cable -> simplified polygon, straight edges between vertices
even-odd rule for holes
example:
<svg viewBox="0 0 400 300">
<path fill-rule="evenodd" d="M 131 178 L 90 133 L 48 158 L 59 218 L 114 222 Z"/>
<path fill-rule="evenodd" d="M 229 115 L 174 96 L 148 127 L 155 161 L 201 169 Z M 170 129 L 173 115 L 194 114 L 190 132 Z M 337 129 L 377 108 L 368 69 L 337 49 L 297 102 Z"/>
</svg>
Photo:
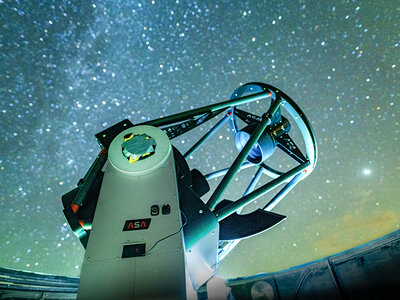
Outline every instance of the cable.
<svg viewBox="0 0 400 300">
<path fill-rule="evenodd" d="M 157 241 L 150 249 L 146 251 L 145 255 L 146 255 L 160 242 L 181 232 L 181 231 L 183 228 L 187 223 L 187 218 L 185 214 L 181 211 L 181 213 L 183 216 L 185 220 L 184 224 L 180 227 L 178 231 L 167 236 Z"/>
</svg>

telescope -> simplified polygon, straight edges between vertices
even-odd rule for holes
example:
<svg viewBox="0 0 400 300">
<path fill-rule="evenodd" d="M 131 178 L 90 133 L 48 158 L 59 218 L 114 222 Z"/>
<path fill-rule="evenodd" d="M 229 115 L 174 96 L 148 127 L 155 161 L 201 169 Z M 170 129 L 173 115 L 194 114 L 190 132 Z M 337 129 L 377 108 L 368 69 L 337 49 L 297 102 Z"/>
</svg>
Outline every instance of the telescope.
<svg viewBox="0 0 400 300">
<path fill-rule="evenodd" d="M 65 218 L 85 249 L 77 299 L 197 299 L 197 290 L 213 277 L 219 264 L 240 241 L 266 231 L 284 220 L 285 216 L 272 211 L 281 200 L 301 181 L 311 174 L 317 162 L 317 144 L 311 124 L 296 103 L 282 91 L 265 83 L 253 82 L 242 85 L 234 91 L 229 100 L 141 123 L 135 124 L 126 119 L 96 134 L 101 150 L 88 171 L 75 188 L 62 196 Z M 237 153 L 230 166 L 221 166 L 219 170 L 208 173 L 190 166 L 190 158 L 196 157 L 197 152 L 217 131 L 229 126 Z M 207 123 L 216 123 L 185 153 L 172 144 L 173 140 Z M 243 196 L 237 199 L 225 199 L 224 194 L 237 183 L 236 178 L 239 170 L 254 168 Z M 271 165 L 283 155 L 291 161 L 289 170 Z M 265 204 L 250 212 L 243 213 L 243 208 L 256 200 Z M 215 188 L 211 190 L 209 182 L 217 177 L 222 177 Z M 260 186 L 259 181 L 263 175 L 270 179 Z M 275 194 L 267 199 L 267 194 L 274 190 Z M 245 111 L 249 106 L 256 111 Z"/>
</svg>

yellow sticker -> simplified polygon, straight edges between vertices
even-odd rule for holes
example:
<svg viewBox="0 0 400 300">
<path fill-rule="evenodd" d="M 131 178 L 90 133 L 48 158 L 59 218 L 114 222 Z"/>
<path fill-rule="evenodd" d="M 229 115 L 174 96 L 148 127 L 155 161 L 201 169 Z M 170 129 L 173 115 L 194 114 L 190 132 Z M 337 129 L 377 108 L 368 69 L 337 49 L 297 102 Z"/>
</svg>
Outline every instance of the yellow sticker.
<svg viewBox="0 0 400 300">
<path fill-rule="evenodd" d="M 133 158 L 129 157 L 129 164 L 135 163 L 135 162 L 139 160 L 140 157 L 139 157 L 135 159 L 131 159 Z"/>
<path fill-rule="evenodd" d="M 135 136 L 134 135 L 132 132 L 131 135 L 129 137 L 125 138 L 124 137 L 124 141 L 126 141 L 131 139 Z"/>
</svg>

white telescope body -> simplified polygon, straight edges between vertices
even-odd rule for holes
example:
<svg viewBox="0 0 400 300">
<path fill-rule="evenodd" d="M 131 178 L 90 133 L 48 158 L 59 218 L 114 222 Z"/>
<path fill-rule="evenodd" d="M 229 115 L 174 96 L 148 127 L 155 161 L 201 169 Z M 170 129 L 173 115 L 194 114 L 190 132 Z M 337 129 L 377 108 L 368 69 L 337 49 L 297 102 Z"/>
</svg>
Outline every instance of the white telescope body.
<svg viewBox="0 0 400 300">
<path fill-rule="evenodd" d="M 196 247 L 192 247 L 187 262 L 195 266 L 197 258 L 202 266 L 194 269 L 194 274 L 185 273 L 185 248 L 182 229 L 185 221 L 181 218 L 174 157 L 170 140 L 162 130 L 151 126 L 136 126 L 121 132 L 112 142 L 109 149 L 108 160 L 104 168 L 104 176 L 82 267 L 78 295 L 78 299 L 184 299 L 187 290 L 189 294 L 187 298 L 196 299 L 194 291 L 214 274 L 211 268 L 199 278 L 205 259 L 199 256 L 191 260 L 191 257 L 201 254 Z M 144 134 L 154 139 L 156 144 L 154 154 L 132 163 L 124 156 L 121 146 L 124 142 L 124 136 L 129 134 L 137 135 Z M 218 246 L 217 233 L 214 248 L 214 254 Z M 192 282 L 198 283 L 194 287 Z"/>
</svg>

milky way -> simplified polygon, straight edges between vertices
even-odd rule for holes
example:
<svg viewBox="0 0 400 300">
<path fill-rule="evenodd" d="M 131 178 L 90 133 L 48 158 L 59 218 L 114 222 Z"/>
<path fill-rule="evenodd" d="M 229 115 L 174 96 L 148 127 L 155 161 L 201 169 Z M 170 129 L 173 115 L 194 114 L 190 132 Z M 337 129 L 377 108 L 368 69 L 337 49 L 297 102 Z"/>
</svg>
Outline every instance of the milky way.
<svg viewBox="0 0 400 300">
<path fill-rule="evenodd" d="M 125 118 L 137 123 L 228 99 L 233 91 L 241 84 L 252 81 L 266 82 L 280 88 L 300 106 L 312 124 L 318 141 L 319 159 L 315 171 L 295 188 L 274 210 L 289 217 L 271 230 L 240 243 L 221 264 L 218 271 L 223 276 L 234 277 L 279 270 L 336 253 L 371 240 L 400 227 L 400 209 L 398 203 L 400 164 L 399 148 L 400 8 L 398 1 L 286 1 L 286 5 L 278 1 L 192 1 L 10 1 L 0 0 L 0 267 L 49 273 L 78 276 L 84 252 L 79 241 L 69 228 L 62 212 L 61 195 L 73 188 L 84 175 L 99 151 L 94 134 Z M 211 145 L 195 153 L 188 163 L 206 173 L 229 165 L 237 153 L 228 126 L 211 140 Z M 203 130 L 173 142 L 183 153 L 213 124 L 207 124 Z M 252 176 L 246 169 L 226 196 L 233 200 L 240 197 L 248 182 L 243 175 Z M 269 162 L 278 166 L 286 164 L 272 157 Z"/>
</svg>

